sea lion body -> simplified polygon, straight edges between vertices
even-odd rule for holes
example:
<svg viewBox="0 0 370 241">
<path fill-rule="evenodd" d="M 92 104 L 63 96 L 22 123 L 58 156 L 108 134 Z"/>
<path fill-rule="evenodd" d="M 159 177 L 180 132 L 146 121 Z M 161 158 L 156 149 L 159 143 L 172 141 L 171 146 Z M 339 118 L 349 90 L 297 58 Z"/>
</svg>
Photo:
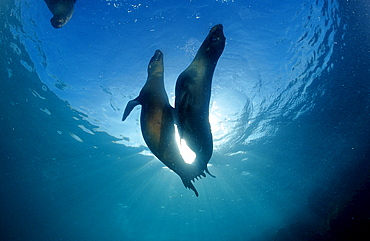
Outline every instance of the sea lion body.
<svg viewBox="0 0 370 241">
<path fill-rule="evenodd" d="M 53 27 L 56 28 L 62 28 L 71 18 L 74 11 L 74 5 L 76 2 L 76 0 L 45 0 L 46 3 L 53 16 L 50 21 Z"/>
<path fill-rule="evenodd" d="M 122 121 L 125 120 L 135 106 L 140 104 L 142 107 L 140 120 L 142 135 L 148 147 L 156 157 L 172 170 L 179 175 L 183 182 L 184 186 L 193 190 L 198 197 L 198 193 L 191 181 L 200 176 L 200 175 L 205 176 L 204 172 L 200 172 L 192 165 L 185 163 L 179 151 L 175 137 L 175 129 L 174 124 L 173 109 L 168 100 L 164 85 L 163 66 L 163 55 L 161 51 L 157 50 L 151 59 L 148 68 L 148 78 L 138 97 L 133 100 L 129 101 L 125 109 Z"/>
<path fill-rule="evenodd" d="M 207 165 L 212 155 L 213 147 L 212 135 L 209 120 L 209 106 L 210 102 L 212 81 L 213 75 L 217 62 L 223 51 L 226 39 L 223 33 L 223 26 L 220 24 L 213 27 L 203 42 L 191 64 L 180 75 L 177 80 L 175 90 L 175 111 L 176 121 L 179 131 L 180 137 L 185 140 L 190 149 L 196 153 L 196 159 L 194 164 L 197 165 L 200 171 L 205 171 L 211 175 L 208 170 Z"/>
</svg>

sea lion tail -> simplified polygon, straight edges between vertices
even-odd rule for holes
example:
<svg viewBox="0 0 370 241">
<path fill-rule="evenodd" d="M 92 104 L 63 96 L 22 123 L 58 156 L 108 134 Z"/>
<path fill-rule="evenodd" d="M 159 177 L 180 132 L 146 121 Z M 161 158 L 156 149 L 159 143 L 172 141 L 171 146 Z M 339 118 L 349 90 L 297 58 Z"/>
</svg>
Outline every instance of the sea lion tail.
<svg viewBox="0 0 370 241">
<path fill-rule="evenodd" d="M 185 178 L 183 178 L 181 177 L 183 183 L 185 187 L 190 189 L 194 191 L 194 192 L 197 197 L 199 196 L 198 192 L 195 187 L 191 182 L 189 179 Z"/>
</svg>

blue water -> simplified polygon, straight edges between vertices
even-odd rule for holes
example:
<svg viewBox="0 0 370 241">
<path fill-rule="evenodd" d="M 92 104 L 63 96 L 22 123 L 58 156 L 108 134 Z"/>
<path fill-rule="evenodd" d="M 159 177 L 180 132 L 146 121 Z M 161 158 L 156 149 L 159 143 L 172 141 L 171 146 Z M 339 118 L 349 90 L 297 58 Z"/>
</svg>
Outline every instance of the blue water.
<svg viewBox="0 0 370 241">
<path fill-rule="evenodd" d="M 72 19 L 61 29 L 54 29 L 48 20 L 52 17 L 44 1 L 22 1 L 4 0 L 0 2 L 1 80 L 0 98 L 1 158 L 0 180 L 1 184 L 1 240 L 254 240 L 359 240 L 360 234 L 369 239 L 370 221 L 369 199 L 370 155 L 370 5 L 367 0 L 289 0 L 285 1 L 263 0 L 147 1 L 123 0 L 77 1 Z M 136 108 L 125 122 L 121 122 L 122 112 L 128 101 L 137 96 L 146 79 L 147 64 L 157 48 L 164 52 L 166 89 L 172 105 L 174 101 L 174 88 L 177 77 L 190 63 L 210 28 L 219 23 L 223 24 L 226 38 L 226 47 L 218 63 L 213 79 L 210 118 L 214 140 L 214 152 L 209 169 L 217 178 L 207 177 L 195 182 L 199 197 L 185 188 L 177 175 L 167 169 L 150 153 L 141 135 L 139 121 L 140 107 Z"/>
</svg>

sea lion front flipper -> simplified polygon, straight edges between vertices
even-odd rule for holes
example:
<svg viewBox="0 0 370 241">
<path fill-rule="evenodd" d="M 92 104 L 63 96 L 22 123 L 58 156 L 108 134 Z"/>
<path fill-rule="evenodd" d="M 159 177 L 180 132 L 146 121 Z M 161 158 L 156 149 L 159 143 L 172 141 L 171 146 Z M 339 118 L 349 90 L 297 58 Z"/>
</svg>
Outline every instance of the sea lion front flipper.
<svg viewBox="0 0 370 241">
<path fill-rule="evenodd" d="M 131 112 L 135 106 L 136 106 L 140 104 L 140 100 L 139 102 L 138 98 L 134 98 L 136 99 L 129 101 L 124 111 L 123 118 L 122 116 L 122 121 L 126 121 L 125 120 Z"/>
</svg>

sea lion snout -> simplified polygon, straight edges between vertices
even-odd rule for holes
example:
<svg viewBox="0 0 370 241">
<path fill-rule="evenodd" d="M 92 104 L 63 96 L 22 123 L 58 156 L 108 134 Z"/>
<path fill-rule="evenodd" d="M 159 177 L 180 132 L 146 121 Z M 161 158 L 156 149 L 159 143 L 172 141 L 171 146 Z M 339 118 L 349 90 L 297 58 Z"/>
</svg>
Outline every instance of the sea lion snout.
<svg viewBox="0 0 370 241">
<path fill-rule="evenodd" d="M 61 28 L 65 25 L 66 21 L 60 17 L 56 16 L 54 16 L 50 21 L 52 26 L 57 29 L 60 28 Z"/>
<path fill-rule="evenodd" d="M 224 41 L 226 39 L 223 32 L 223 25 L 221 24 L 217 24 L 219 25 L 214 26 L 210 31 L 211 42 L 214 43 L 220 43 Z"/>
<path fill-rule="evenodd" d="M 156 62 L 163 61 L 163 54 L 160 50 L 156 50 L 155 53 L 151 59 L 149 63 L 149 67 Z"/>
<path fill-rule="evenodd" d="M 223 25 L 222 24 L 218 24 L 218 25 L 213 26 L 211 30 L 211 32 L 217 30 L 223 30 Z"/>
<path fill-rule="evenodd" d="M 163 58 L 163 54 L 160 50 L 156 50 L 154 56 L 153 57 L 155 60 L 156 61 L 162 60 Z"/>
</svg>

